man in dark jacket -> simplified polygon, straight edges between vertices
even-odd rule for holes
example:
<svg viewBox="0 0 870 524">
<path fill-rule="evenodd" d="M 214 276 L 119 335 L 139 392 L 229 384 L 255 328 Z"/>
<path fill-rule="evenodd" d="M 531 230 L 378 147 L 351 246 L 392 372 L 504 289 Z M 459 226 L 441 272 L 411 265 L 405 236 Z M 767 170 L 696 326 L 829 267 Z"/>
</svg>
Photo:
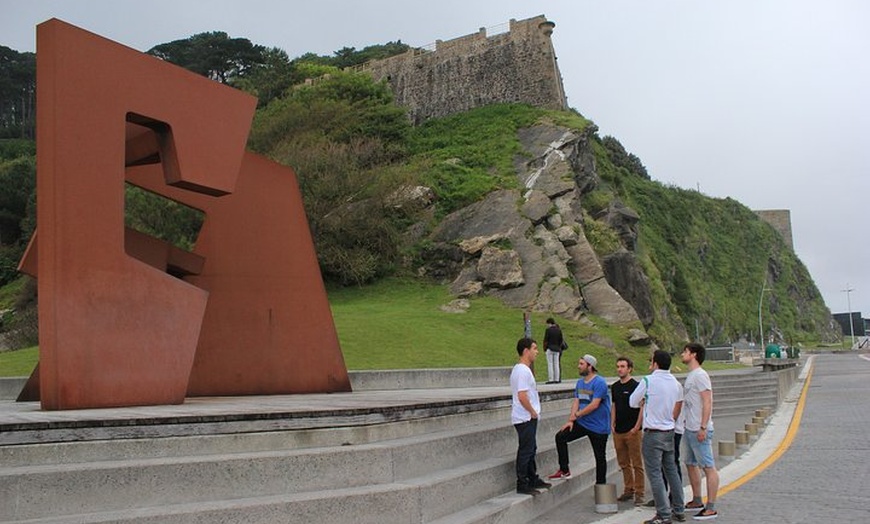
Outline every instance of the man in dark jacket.
<svg viewBox="0 0 870 524">
<path fill-rule="evenodd" d="M 546 350 L 546 355 L 548 374 L 547 384 L 561 383 L 560 362 L 564 339 L 561 329 L 552 317 L 546 319 L 547 326 L 544 336 L 544 346 Z"/>
</svg>

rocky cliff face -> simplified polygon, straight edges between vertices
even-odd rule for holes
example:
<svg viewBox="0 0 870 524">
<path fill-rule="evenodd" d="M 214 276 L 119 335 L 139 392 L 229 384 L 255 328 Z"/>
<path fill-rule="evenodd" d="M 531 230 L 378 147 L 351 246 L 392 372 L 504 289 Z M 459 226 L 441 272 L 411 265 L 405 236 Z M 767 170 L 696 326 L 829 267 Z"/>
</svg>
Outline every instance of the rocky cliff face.
<svg viewBox="0 0 870 524">
<path fill-rule="evenodd" d="M 647 279 L 631 252 L 635 248 L 637 214 L 625 206 L 612 204 L 603 218 L 619 235 L 624 249 L 601 260 L 586 237 L 583 226 L 582 197 L 598 185 L 599 179 L 589 141 L 595 130 L 592 126 L 582 134 L 558 126 L 542 125 L 520 130 L 519 139 L 528 156 L 515 160 L 516 174 L 521 190 L 501 190 L 490 193 L 484 200 L 448 215 L 430 235 L 421 272 L 450 283 L 452 292 L 459 297 L 486 295 L 498 297 L 510 306 L 540 312 L 552 312 L 568 318 L 581 319 L 587 311 L 617 325 L 648 325 L 654 320 Z M 634 341 L 642 343 L 647 339 L 640 331 Z"/>
</svg>

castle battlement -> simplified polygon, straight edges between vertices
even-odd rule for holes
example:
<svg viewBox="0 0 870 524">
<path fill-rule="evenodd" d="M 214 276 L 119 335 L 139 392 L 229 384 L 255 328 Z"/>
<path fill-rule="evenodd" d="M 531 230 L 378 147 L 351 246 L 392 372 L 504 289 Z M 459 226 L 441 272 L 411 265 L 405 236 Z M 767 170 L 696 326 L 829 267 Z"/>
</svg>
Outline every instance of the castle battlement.
<svg viewBox="0 0 870 524">
<path fill-rule="evenodd" d="M 540 15 L 526 20 L 510 20 L 508 31 L 489 36 L 486 29 L 445 41 L 437 40 L 433 47 L 415 48 L 405 53 L 384 59 L 371 61 L 356 68 L 369 73 L 377 80 L 386 80 L 394 93 L 397 103 L 408 108 L 410 117 L 416 125 L 430 118 L 444 116 L 495 103 L 522 103 L 553 109 L 568 108 L 563 85 L 551 39 L 554 23 Z"/>
<path fill-rule="evenodd" d="M 754 211 L 759 218 L 773 227 L 780 235 L 788 247 L 794 250 L 791 221 L 790 216 L 790 210 L 784 209 L 779 210 L 756 210 Z"/>
</svg>

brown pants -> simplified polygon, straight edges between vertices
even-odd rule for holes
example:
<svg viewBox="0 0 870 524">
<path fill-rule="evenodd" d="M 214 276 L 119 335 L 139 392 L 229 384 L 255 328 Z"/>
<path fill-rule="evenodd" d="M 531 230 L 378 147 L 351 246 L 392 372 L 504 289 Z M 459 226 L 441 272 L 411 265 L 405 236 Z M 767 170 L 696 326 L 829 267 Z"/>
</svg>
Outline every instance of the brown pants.
<svg viewBox="0 0 870 524">
<path fill-rule="evenodd" d="M 644 496 L 645 485 L 644 468 L 641 452 L 642 433 L 639 431 L 632 434 L 628 432 L 620 434 L 614 433 L 613 438 L 618 464 L 623 474 L 624 488 L 624 493 L 634 493 L 636 499 L 642 499 Z"/>
</svg>

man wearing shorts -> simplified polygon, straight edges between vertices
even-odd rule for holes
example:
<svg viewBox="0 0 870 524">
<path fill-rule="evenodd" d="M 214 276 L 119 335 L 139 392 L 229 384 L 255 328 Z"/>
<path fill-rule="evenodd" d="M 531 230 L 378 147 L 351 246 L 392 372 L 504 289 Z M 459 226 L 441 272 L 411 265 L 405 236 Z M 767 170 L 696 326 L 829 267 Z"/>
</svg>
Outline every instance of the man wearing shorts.
<svg viewBox="0 0 870 524">
<path fill-rule="evenodd" d="M 685 505 L 687 511 L 699 511 L 693 518 L 697 520 L 711 520 L 718 516 L 715 506 L 719 484 L 719 475 L 715 465 L 712 446 L 714 428 L 712 418 L 712 387 L 709 375 L 701 366 L 705 359 L 705 347 L 697 343 L 688 343 L 681 352 L 681 359 L 689 371 L 684 383 L 684 397 L 683 412 L 685 416 L 685 432 L 683 438 L 685 445 L 685 461 L 693 496 L 692 501 Z M 701 469 L 703 469 L 707 484 L 707 502 L 704 506 L 701 495 Z"/>
</svg>

